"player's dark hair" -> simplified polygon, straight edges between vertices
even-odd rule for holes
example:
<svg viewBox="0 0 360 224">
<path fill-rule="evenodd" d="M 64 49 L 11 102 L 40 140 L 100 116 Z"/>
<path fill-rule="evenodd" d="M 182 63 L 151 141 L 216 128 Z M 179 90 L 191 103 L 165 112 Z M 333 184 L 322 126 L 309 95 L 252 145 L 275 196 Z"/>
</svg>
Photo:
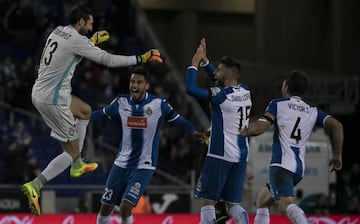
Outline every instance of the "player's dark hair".
<svg viewBox="0 0 360 224">
<path fill-rule="evenodd" d="M 241 70 L 241 66 L 240 61 L 234 58 L 226 56 L 222 56 L 224 57 L 220 58 L 219 63 L 223 64 L 224 65 L 228 68 L 232 70 L 233 74 L 236 75 L 236 78 L 239 79 L 239 77 Z"/>
<path fill-rule="evenodd" d="M 306 72 L 299 70 L 292 70 L 290 74 L 286 79 L 286 84 L 288 87 L 288 91 L 293 95 L 297 95 L 302 96 L 305 92 L 307 88 L 308 84 L 308 76 Z"/>
<path fill-rule="evenodd" d="M 149 80 L 149 73 L 144 67 L 140 66 L 136 67 L 135 67 L 132 72 L 132 74 L 136 74 L 144 76 L 145 81 L 148 82 Z"/>
<path fill-rule="evenodd" d="M 82 3 L 75 5 L 71 10 L 69 16 L 69 20 L 70 24 L 74 25 L 75 24 L 80 20 L 81 20 L 81 18 L 85 20 L 86 21 L 89 19 L 90 15 L 93 15 L 93 13 L 91 9 L 89 7 Z"/>
</svg>

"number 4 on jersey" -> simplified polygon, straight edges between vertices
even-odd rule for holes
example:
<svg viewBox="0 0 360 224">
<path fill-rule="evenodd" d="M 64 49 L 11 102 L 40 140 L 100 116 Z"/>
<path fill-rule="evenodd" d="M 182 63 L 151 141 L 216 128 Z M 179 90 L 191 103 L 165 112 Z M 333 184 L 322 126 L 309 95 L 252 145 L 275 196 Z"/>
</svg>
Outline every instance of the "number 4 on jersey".
<svg viewBox="0 0 360 224">
<path fill-rule="evenodd" d="M 291 135 L 290 137 L 296 140 L 296 144 L 297 142 L 298 144 L 301 139 L 301 129 L 299 128 L 298 127 L 299 124 L 301 119 L 302 118 L 298 117 L 293 128 L 292 133 L 291 131 Z"/>
</svg>

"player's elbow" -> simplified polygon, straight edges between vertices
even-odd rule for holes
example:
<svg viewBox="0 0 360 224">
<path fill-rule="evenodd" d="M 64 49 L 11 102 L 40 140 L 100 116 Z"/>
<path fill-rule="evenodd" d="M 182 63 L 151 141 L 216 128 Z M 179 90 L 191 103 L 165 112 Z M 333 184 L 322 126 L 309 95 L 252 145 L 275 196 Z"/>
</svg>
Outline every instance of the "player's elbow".
<svg viewBox="0 0 360 224">
<path fill-rule="evenodd" d="M 185 90 L 188 95 L 195 96 L 195 91 L 193 87 L 192 89 L 190 85 L 189 85 L 187 85 Z"/>
<path fill-rule="evenodd" d="M 343 131 L 343 126 L 340 122 L 336 122 L 335 127 L 337 130 Z"/>
<path fill-rule="evenodd" d="M 337 120 L 336 119 L 331 117 L 330 120 L 329 118 L 327 123 L 326 121 L 326 127 L 331 128 L 329 129 L 334 130 L 343 131 L 343 127 L 342 123 Z"/>
</svg>

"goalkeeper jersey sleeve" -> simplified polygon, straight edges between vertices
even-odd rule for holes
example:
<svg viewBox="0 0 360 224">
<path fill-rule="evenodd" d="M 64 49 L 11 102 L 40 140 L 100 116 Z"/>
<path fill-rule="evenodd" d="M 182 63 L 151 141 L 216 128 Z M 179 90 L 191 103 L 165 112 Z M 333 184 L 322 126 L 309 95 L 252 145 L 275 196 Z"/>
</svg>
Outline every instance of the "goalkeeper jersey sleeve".
<svg viewBox="0 0 360 224">
<path fill-rule="evenodd" d="M 107 51 L 103 50 L 96 46 L 91 42 L 91 40 L 84 36 L 80 36 L 80 38 L 78 38 L 74 39 L 73 44 L 72 42 L 73 45 L 70 49 L 73 53 L 82 57 L 86 58 L 99 64 L 106 65 L 104 66 L 111 67 L 123 67 L 127 66 L 136 65 L 137 63 L 137 59 L 135 55 L 131 56 L 117 55 L 108 53 Z"/>
</svg>

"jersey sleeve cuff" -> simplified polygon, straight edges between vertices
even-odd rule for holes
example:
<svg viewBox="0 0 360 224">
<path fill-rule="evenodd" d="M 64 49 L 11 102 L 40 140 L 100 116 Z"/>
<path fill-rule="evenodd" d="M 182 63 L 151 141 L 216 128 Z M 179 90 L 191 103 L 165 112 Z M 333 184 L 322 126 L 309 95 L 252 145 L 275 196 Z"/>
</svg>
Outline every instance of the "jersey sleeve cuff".
<svg viewBox="0 0 360 224">
<path fill-rule="evenodd" d="M 209 60 L 205 61 L 206 62 L 202 61 L 200 63 L 200 67 L 205 67 L 209 64 Z"/>
<path fill-rule="evenodd" d="M 194 66 L 190 66 L 189 65 L 188 70 L 191 69 L 193 69 L 197 71 L 198 71 L 198 68 Z"/>
<path fill-rule="evenodd" d="M 129 65 L 137 65 L 137 56 L 135 55 L 130 57 L 129 58 Z"/>
</svg>

